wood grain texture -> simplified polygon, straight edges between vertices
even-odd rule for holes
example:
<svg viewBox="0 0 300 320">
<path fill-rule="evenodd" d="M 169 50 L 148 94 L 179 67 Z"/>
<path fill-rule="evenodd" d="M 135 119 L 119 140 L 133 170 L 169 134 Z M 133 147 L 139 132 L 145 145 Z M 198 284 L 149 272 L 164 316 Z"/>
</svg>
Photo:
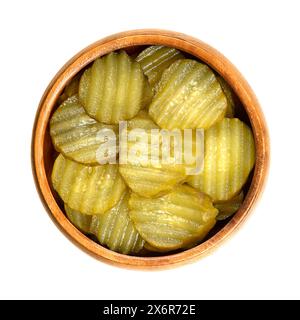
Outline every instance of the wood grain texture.
<svg viewBox="0 0 300 320">
<path fill-rule="evenodd" d="M 220 53 L 208 45 L 192 37 L 179 33 L 163 30 L 148 29 L 124 32 L 113 35 L 96 42 L 80 52 L 64 65 L 48 86 L 40 102 L 36 115 L 32 136 L 32 167 L 36 185 L 42 201 L 50 216 L 67 237 L 85 251 L 97 258 L 118 266 L 147 269 L 158 268 L 166 268 L 192 261 L 208 253 L 215 248 L 237 229 L 249 214 L 262 192 L 267 176 L 269 164 L 269 138 L 266 123 L 258 101 L 249 85 L 238 70 Z M 128 52 L 139 52 L 147 45 L 162 45 L 174 47 L 206 63 L 226 80 L 232 88 L 239 99 L 244 109 L 245 119 L 251 126 L 254 134 L 256 150 L 256 162 L 253 177 L 248 180 L 248 191 L 244 201 L 238 212 L 229 220 L 210 233 L 205 242 L 191 249 L 179 253 L 162 256 L 150 257 L 138 257 L 119 254 L 103 247 L 87 237 L 72 225 L 63 213 L 61 202 L 51 185 L 50 175 L 56 154 L 52 145 L 49 133 L 49 120 L 57 105 L 57 101 L 64 88 L 79 71 L 97 58 L 115 50 L 123 48 Z"/>
</svg>

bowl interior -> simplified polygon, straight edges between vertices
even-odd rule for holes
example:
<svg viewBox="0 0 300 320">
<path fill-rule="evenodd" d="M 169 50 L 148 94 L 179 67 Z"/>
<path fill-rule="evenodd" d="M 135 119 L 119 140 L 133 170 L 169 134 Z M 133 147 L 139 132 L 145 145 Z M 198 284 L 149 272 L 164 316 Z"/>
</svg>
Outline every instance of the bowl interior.
<svg viewBox="0 0 300 320">
<path fill-rule="evenodd" d="M 52 187 L 51 178 L 51 174 L 54 162 L 58 154 L 55 150 L 51 141 L 49 126 L 49 123 L 48 123 L 44 138 L 44 163 L 46 175 L 48 182 L 54 197 L 62 212 L 64 212 L 63 203 L 62 201 L 56 192 Z M 250 122 L 249 117 L 242 103 L 236 93 L 235 98 L 235 102 L 237 107 L 236 112 L 236 116 L 252 127 Z M 234 215 L 231 217 L 223 221 L 218 221 L 214 227 L 209 233 L 204 240 L 205 241 L 212 237 L 222 229 L 233 219 Z M 131 46 L 123 48 L 129 54 L 134 56 L 141 52 L 144 48 L 148 46 L 141 45 L 139 46 Z M 248 178 L 247 182 L 244 187 L 243 190 L 246 198 L 247 193 L 251 184 L 252 179 L 254 170 L 252 172 Z M 157 253 L 147 252 L 148 257 L 152 256 L 154 257 L 159 255 L 163 256 L 171 255 L 177 252 L 172 251 L 174 252 L 161 254 Z M 183 51 L 186 57 L 189 57 L 201 61 L 196 57 L 190 54 Z M 56 109 L 60 103 L 55 103 L 55 106 L 51 112 L 50 119 L 52 114 Z M 70 78 L 67 83 L 68 83 L 72 80 Z M 86 69 L 90 64 L 85 67 Z M 82 70 L 78 71 L 82 73 Z M 211 66 L 212 70 L 214 68 Z M 216 73 L 218 72 L 214 70 Z"/>
</svg>

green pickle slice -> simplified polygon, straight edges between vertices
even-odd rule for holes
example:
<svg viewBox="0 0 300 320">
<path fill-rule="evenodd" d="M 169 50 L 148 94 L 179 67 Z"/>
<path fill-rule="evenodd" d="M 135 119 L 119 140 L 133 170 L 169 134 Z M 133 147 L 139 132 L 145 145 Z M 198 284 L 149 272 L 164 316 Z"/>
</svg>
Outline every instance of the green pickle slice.
<svg viewBox="0 0 300 320">
<path fill-rule="evenodd" d="M 149 107 L 149 114 L 160 127 L 166 129 L 179 129 L 192 128 L 190 129 L 201 128 L 206 129 L 222 119 L 224 117 L 227 107 L 227 100 L 219 83 L 214 73 L 208 66 L 193 60 L 187 59 L 183 59 L 175 62 L 164 72 L 157 86 L 155 95 Z"/>
<path fill-rule="evenodd" d="M 138 55 L 136 59 L 140 64 L 144 73 L 148 78 L 150 84 L 153 88 L 160 79 L 164 70 L 170 66 L 171 64 L 179 59 L 183 59 L 184 57 L 182 53 L 178 50 L 174 48 L 171 48 L 163 46 L 149 46 Z"/>
<path fill-rule="evenodd" d="M 188 181 L 189 184 L 200 191 L 205 193 L 211 197 L 214 201 L 226 201 L 238 194 L 245 183 L 255 163 L 255 147 L 253 135 L 249 127 L 237 118 L 225 118 L 216 125 L 205 131 L 205 148 L 204 169 L 199 175 L 189 176 Z"/>
<path fill-rule="evenodd" d="M 126 146 L 127 148 L 127 163 L 121 163 L 120 161 L 119 168 L 120 172 L 127 185 L 135 192 L 143 196 L 150 197 L 159 195 L 172 189 L 177 184 L 183 181 L 186 177 L 186 173 L 185 166 L 181 164 L 176 164 L 171 154 L 169 159 L 165 162 L 163 162 L 161 157 L 162 143 L 160 138 L 157 147 L 159 151 L 157 162 L 153 162 L 150 156 L 151 150 L 151 130 L 146 130 L 147 136 L 147 140 L 128 141 Z M 120 154 L 122 153 L 122 144 Z"/>
<path fill-rule="evenodd" d="M 91 68 L 87 69 L 81 78 L 79 88 L 79 98 L 87 113 L 93 118 L 101 122 L 109 124 L 118 124 L 119 121 L 133 118 L 141 109 L 150 103 L 152 96 L 152 92 L 147 79 L 143 72 L 139 63 L 132 60 L 124 50 L 118 53 L 114 52 L 95 60 Z"/>
<path fill-rule="evenodd" d="M 107 164 L 106 165 L 90 166 L 84 165 L 68 159 L 61 154 L 60 154 L 55 161 L 51 177 L 54 188 L 65 203 L 74 210 L 88 214 L 102 214 L 117 204 L 126 188 L 126 186 L 122 178 L 119 173 L 117 165 Z"/>
<path fill-rule="evenodd" d="M 80 77 L 81 77 L 81 73 L 80 73 L 73 77 L 71 81 L 65 88 L 62 95 L 60 96 L 58 100 L 59 104 L 60 104 L 70 97 L 74 95 L 78 94 Z"/>
<path fill-rule="evenodd" d="M 68 218 L 72 223 L 72 224 L 83 232 L 89 234 L 93 234 L 94 230 L 90 227 L 96 223 L 92 221 L 98 218 L 94 215 L 89 215 L 83 214 L 80 212 L 72 209 L 66 204 L 64 204 L 65 211 Z"/>
<path fill-rule="evenodd" d="M 219 213 L 217 217 L 217 220 L 224 220 L 228 218 L 238 211 L 243 201 L 244 197 L 244 195 L 242 191 L 241 193 L 229 200 L 221 202 L 214 203 L 214 205 L 219 211 Z"/>
<path fill-rule="evenodd" d="M 112 250 L 125 254 L 130 254 L 137 253 L 142 250 L 145 242 L 141 236 L 140 236 L 129 217 L 128 213 L 129 211 L 128 204 L 129 196 L 129 192 L 125 192 L 116 206 L 115 206 L 102 215 L 97 216 L 98 220 L 98 224 L 96 230 L 93 231 L 101 244 L 105 245 Z"/>
<path fill-rule="evenodd" d="M 215 224 L 218 211 L 213 205 L 209 197 L 186 185 L 181 185 L 176 187 L 170 192 L 160 197 L 152 198 L 143 197 L 135 193 L 131 194 L 129 201 L 129 215 L 138 231 L 151 248 L 156 248 L 160 251 L 169 251 L 181 248 L 194 243 L 203 239 Z"/>
<path fill-rule="evenodd" d="M 217 75 L 217 78 L 225 95 L 227 100 L 227 104 L 226 117 L 231 118 L 233 118 L 235 114 L 236 105 L 235 104 L 235 99 L 236 99 L 233 91 L 229 85 L 221 76 Z"/>
<path fill-rule="evenodd" d="M 75 95 L 63 102 L 54 113 L 50 121 L 50 133 L 54 147 L 59 152 L 63 153 L 63 155 L 75 161 L 85 164 L 98 164 L 105 160 L 115 159 L 117 151 L 117 148 L 108 148 L 106 158 L 105 156 L 106 152 L 98 153 L 97 152 L 100 146 L 106 142 L 106 137 L 115 136 L 117 142 L 118 127 L 114 125 L 110 125 L 102 124 L 87 115 L 84 109 L 81 105 L 77 96 Z"/>
</svg>

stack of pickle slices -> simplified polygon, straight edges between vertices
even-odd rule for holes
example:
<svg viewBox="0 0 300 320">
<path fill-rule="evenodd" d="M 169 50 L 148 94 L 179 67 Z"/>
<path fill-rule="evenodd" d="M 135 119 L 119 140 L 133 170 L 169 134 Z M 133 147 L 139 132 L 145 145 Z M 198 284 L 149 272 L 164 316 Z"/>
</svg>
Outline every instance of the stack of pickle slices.
<svg viewBox="0 0 300 320">
<path fill-rule="evenodd" d="M 52 174 L 53 187 L 63 201 L 66 215 L 77 228 L 110 249 L 123 254 L 140 255 L 151 255 L 151 252 L 164 253 L 189 248 L 203 241 L 218 220 L 227 219 L 238 210 L 244 199 L 243 188 L 255 163 L 255 145 L 251 129 L 237 117 L 239 105 L 233 91 L 225 80 L 203 63 L 194 59 L 187 58 L 178 49 L 161 46 L 149 46 L 136 57 L 131 57 L 123 50 L 111 53 L 96 60 L 68 84 L 59 100 L 59 104 L 50 121 L 50 133 L 54 147 L 59 154 L 54 163 Z M 151 161 L 141 161 L 138 154 L 126 162 L 119 161 L 122 151 L 135 150 L 138 143 L 148 156 L 153 129 L 180 130 L 204 128 L 204 156 L 203 171 L 189 176 L 186 164 L 162 161 L 162 147 L 160 138 L 157 144 L 159 157 L 155 163 Z M 99 136 L 99 132 L 112 132 L 119 142 L 119 124 L 125 121 L 127 125 L 128 135 L 136 129 L 143 129 L 147 139 L 127 142 L 125 150 L 121 142 L 112 147 L 113 152 L 98 153 L 107 141 Z"/>
</svg>

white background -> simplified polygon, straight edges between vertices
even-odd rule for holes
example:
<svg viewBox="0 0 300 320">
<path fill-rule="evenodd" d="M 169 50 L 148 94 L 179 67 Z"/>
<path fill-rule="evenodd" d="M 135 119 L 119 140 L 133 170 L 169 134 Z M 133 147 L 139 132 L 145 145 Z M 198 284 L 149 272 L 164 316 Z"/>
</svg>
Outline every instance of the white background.
<svg viewBox="0 0 300 320">
<path fill-rule="evenodd" d="M 0 298 L 17 298 L 148 299 L 275 298 L 300 298 L 300 216 L 299 199 L 300 195 L 299 152 L 300 106 L 300 25 L 298 1 L 141 1 L 30 1 L 1 1 L 0 8 L 0 102 L 1 106 L 0 121 L 1 145 L 0 152 L 0 215 Z M 264 194 L 256 209 L 239 232 L 211 255 L 195 263 L 167 271 L 152 272 L 130 271 L 110 266 L 94 259 L 80 250 L 65 238 L 52 222 L 43 207 L 37 194 L 32 176 L 30 158 L 31 131 L 38 102 L 47 84 L 62 65 L 78 51 L 98 39 L 117 32 L 137 28 L 160 28 L 183 32 L 203 40 L 219 50 L 235 64 L 252 86 L 260 101 L 268 123 L 271 137 L 272 159 L 268 183 Z"/>
</svg>

